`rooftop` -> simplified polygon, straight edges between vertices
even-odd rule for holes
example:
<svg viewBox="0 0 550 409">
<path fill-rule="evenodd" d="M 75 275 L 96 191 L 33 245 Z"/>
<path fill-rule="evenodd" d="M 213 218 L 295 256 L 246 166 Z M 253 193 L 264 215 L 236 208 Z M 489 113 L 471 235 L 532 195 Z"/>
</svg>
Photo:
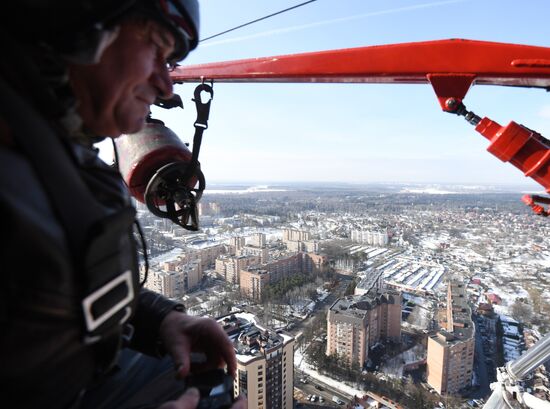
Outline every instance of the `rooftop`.
<svg viewBox="0 0 550 409">
<path fill-rule="evenodd" d="M 259 357 L 264 357 L 275 349 L 283 347 L 284 345 L 293 340 L 293 337 L 267 329 L 257 324 L 254 317 L 250 314 L 242 313 L 236 313 L 218 319 L 218 321 L 223 327 L 226 332 L 233 343 L 238 361 L 244 363 L 251 361 Z"/>
<path fill-rule="evenodd" d="M 357 284 L 356 289 L 369 291 L 375 287 L 380 280 L 384 272 L 382 269 L 377 271 L 373 274 L 367 275 Z"/>
<path fill-rule="evenodd" d="M 338 313 L 359 318 L 363 318 L 368 311 L 377 305 L 384 303 L 388 303 L 392 304 L 398 302 L 398 292 L 391 290 L 382 290 L 373 288 L 363 295 L 347 296 L 339 299 L 330 307 L 330 311 L 334 313 Z"/>
<path fill-rule="evenodd" d="M 441 330 L 436 334 L 431 337 L 442 345 L 446 343 L 451 344 L 462 342 L 472 338 L 474 331 L 474 326 L 471 317 L 471 310 L 468 304 L 465 287 L 464 283 L 452 282 L 450 284 L 450 292 L 451 298 L 447 300 L 447 301 L 452 309 L 453 331 Z"/>
</svg>

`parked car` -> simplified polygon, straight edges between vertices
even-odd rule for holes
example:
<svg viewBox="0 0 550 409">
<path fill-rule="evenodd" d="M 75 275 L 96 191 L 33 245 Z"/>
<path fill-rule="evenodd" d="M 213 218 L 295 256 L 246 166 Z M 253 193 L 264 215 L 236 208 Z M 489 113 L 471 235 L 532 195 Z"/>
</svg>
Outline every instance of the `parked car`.
<svg viewBox="0 0 550 409">
<path fill-rule="evenodd" d="M 339 405 L 344 405 L 344 401 L 342 401 L 339 397 L 335 396 L 333 396 L 332 401 L 338 404 Z"/>
</svg>

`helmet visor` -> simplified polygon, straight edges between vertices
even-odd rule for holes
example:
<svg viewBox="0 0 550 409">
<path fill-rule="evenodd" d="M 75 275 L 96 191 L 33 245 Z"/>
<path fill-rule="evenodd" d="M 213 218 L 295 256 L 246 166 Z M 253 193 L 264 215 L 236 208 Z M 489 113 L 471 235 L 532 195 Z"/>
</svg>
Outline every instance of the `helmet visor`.
<svg viewBox="0 0 550 409">
<path fill-rule="evenodd" d="M 183 59 L 188 55 L 189 51 L 195 48 L 198 41 L 198 35 L 184 7 L 181 3 L 181 0 L 159 0 L 158 3 L 162 17 L 163 22 L 168 24 L 173 34 L 175 35 L 176 45 L 174 52 L 170 57 L 170 62 L 174 63 Z"/>
</svg>

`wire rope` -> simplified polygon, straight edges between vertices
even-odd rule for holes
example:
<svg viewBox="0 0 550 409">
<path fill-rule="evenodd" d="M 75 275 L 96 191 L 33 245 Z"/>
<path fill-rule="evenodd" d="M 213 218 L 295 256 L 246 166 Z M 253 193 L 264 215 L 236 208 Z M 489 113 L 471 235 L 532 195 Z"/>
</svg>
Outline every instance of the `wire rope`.
<svg viewBox="0 0 550 409">
<path fill-rule="evenodd" d="M 251 21 L 221 32 L 199 40 L 199 42 L 203 42 L 222 35 L 236 30 L 255 23 L 275 16 L 289 11 L 303 6 L 318 0 L 310 0 L 305 2 L 304 2 L 288 8 L 279 11 Z"/>
</svg>

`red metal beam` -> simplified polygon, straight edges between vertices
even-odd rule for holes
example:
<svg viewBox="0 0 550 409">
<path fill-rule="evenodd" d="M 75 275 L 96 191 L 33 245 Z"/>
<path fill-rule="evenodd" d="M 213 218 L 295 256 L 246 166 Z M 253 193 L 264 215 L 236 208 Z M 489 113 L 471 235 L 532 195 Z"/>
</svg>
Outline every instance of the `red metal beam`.
<svg viewBox="0 0 550 409">
<path fill-rule="evenodd" d="M 277 82 L 384 83 L 430 83 L 429 77 L 439 79 L 439 87 L 449 95 L 449 87 L 444 78 L 441 85 L 442 76 L 450 75 L 461 79 L 459 84 L 451 85 L 451 89 L 457 85 L 459 93 L 464 93 L 469 89 L 468 78 L 475 84 L 550 88 L 550 48 L 512 44 L 456 39 L 364 47 L 249 59 L 179 67 L 172 72 L 171 76 L 175 82 L 188 82 L 213 79 L 217 82 Z"/>
</svg>

